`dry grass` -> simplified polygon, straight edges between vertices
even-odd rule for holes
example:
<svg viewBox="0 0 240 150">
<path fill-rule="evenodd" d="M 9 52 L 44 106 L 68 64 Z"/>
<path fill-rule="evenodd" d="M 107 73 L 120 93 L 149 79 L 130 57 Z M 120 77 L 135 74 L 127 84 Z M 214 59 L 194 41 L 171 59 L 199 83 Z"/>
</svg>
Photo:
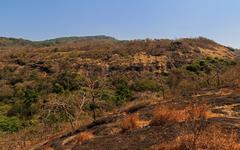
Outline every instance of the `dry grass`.
<svg viewBox="0 0 240 150">
<path fill-rule="evenodd" d="M 168 124 L 171 123 L 169 124 L 176 122 L 181 122 L 187 119 L 187 112 L 186 114 L 185 110 L 175 110 L 171 109 L 168 107 L 161 107 L 154 110 L 153 114 L 153 118 L 150 124 L 151 125 L 156 126 Z"/>
<path fill-rule="evenodd" d="M 240 150 L 240 146 L 237 142 L 238 138 L 237 134 L 233 132 L 231 133 L 224 133 L 219 126 L 213 126 L 207 127 L 206 121 L 211 115 L 210 110 L 208 105 L 199 105 L 191 104 L 182 110 L 172 110 L 166 107 L 165 109 L 157 109 L 154 113 L 154 119 L 152 120 L 152 124 L 161 125 L 168 123 L 172 123 L 182 121 L 189 121 L 188 128 L 186 128 L 186 134 L 182 135 L 178 137 L 173 141 L 169 143 L 162 143 L 155 148 L 158 150 L 198 150 L 202 149 L 225 150 Z"/>
<path fill-rule="evenodd" d="M 90 140 L 90 139 L 94 138 L 94 135 L 90 132 L 86 131 L 81 133 L 80 133 L 77 138 L 78 143 L 80 143 L 80 144 Z"/>
<path fill-rule="evenodd" d="M 139 127 L 139 123 L 140 121 L 139 114 L 137 113 L 133 113 L 135 114 L 132 114 L 121 120 L 119 125 L 122 130 L 124 131 L 134 129 Z"/>
<path fill-rule="evenodd" d="M 63 146 L 69 145 L 70 144 L 74 144 L 72 145 L 77 144 L 81 144 L 90 140 L 95 137 L 92 133 L 93 132 L 85 131 L 83 132 L 79 133 L 81 134 L 71 136 L 67 138 L 64 140 L 63 141 L 61 144 Z"/>
<path fill-rule="evenodd" d="M 11 133 L 4 135 L 0 136 L 0 149 L 25 149 L 33 147 L 38 144 L 47 140 L 52 140 L 56 138 L 69 131 L 68 128 L 63 125 L 64 126 L 59 127 L 59 129 L 55 130 L 51 128 L 41 126 L 37 126 L 19 131 L 20 132 L 9 134 Z"/>
<path fill-rule="evenodd" d="M 185 109 L 185 113 L 186 111 L 188 118 L 187 116 L 188 120 L 206 120 L 208 118 L 209 110 L 210 110 L 208 105 L 204 104 L 200 105 L 193 104 L 189 104 Z"/>
<path fill-rule="evenodd" d="M 205 105 L 194 105 L 190 104 L 185 108 L 180 110 L 174 109 L 172 109 L 168 106 L 163 106 L 158 108 L 153 111 L 153 118 L 150 124 L 150 125 L 157 126 L 168 124 L 171 124 L 177 122 L 183 122 L 189 120 L 205 120 L 211 116 L 211 114 L 209 110 L 209 106 Z"/>
<path fill-rule="evenodd" d="M 222 150 L 240 150 L 240 144 L 236 141 L 238 141 L 237 135 L 236 134 L 232 132 L 227 134 L 222 132 L 220 128 L 218 127 L 212 127 L 208 129 L 207 129 L 200 133 L 200 135 L 194 145 L 194 143 L 193 138 L 194 140 L 194 135 L 190 134 L 188 134 L 180 136 L 173 141 L 167 144 L 161 144 L 155 147 L 156 150 L 194 150 L 194 149 L 198 150 L 203 149 Z"/>
</svg>

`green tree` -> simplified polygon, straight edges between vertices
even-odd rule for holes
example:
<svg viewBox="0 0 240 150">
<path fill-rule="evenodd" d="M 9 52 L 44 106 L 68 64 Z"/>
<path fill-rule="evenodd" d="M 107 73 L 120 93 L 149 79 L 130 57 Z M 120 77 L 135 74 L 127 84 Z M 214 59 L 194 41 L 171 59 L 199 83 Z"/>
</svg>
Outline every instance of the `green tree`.
<svg viewBox="0 0 240 150">
<path fill-rule="evenodd" d="M 116 88 L 116 94 L 117 104 L 119 105 L 123 103 L 129 98 L 132 96 L 132 93 L 129 85 L 128 84 L 127 78 L 123 77 L 121 78 L 119 78 L 114 81 L 114 83 L 113 83 Z"/>
<path fill-rule="evenodd" d="M 55 91 L 59 92 L 59 88 L 61 85 L 64 89 L 65 90 L 73 91 L 74 90 L 79 90 L 85 83 L 84 78 L 79 75 L 79 74 L 68 71 L 64 71 L 58 75 L 55 85 Z M 61 91 L 63 90 L 61 89 L 60 89 Z"/>
<path fill-rule="evenodd" d="M 16 132 L 23 128 L 22 123 L 17 117 L 10 117 L 0 116 L 0 131 L 5 132 Z"/>
</svg>

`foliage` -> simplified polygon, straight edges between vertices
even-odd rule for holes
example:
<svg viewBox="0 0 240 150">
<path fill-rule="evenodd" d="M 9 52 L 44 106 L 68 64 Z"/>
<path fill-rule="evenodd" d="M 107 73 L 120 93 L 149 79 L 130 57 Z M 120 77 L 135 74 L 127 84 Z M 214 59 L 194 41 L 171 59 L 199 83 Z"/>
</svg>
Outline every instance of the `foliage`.
<svg viewBox="0 0 240 150">
<path fill-rule="evenodd" d="M 64 90 L 68 90 L 72 91 L 75 90 L 79 90 L 84 84 L 84 78 L 77 74 L 69 71 L 65 71 L 61 72 L 58 76 L 55 84 L 55 88 L 54 91 L 56 92 L 60 92 L 63 90 L 60 88 L 64 88 Z"/>
<path fill-rule="evenodd" d="M 6 100 L 7 99 L 11 99 L 9 98 L 13 97 L 14 93 L 14 91 L 12 87 L 9 85 L 5 84 L 1 86 L 0 87 L 0 101 Z"/>
<path fill-rule="evenodd" d="M 119 125 L 123 131 L 134 129 L 138 127 L 139 126 L 138 124 L 140 120 L 139 114 L 135 113 L 136 114 L 132 114 L 128 116 L 121 120 L 120 125 Z"/>
<path fill-rule="evenodd" d="M 64 91 L 64 87 L 58 83 L 55 83 L 53 87 L 53 92 L 58 93 L 63 93 Z"/>
<path fill-rule="evenodd" d="M 155 79 L 155 81 L 150 79 L 144 78 L 146 79 L 141 79 L 136 81 L 132 86 L 133 90 L 140 92 L 148 91 L 157 92 L 160 90 L 160 86 L 157 82 Z"/>
<path fill-rule="evenodd" d="M 5 132 L 16 132 L 23 128 L 22 123 L 17 117 L 10 117 L 0 116 L 0 131 Z"/>
<path fill-rule="evenodd" d="M 27 107 L 31 107 L 33 103 L 37 102 L 38 95 L 34 90 L 30 89 L 26 89 L 24 92 L 24 101 L 23 102 L 26 106 Z"/>
<path fill-rule="evenodd" d="M 94 37 L 82 38 L 74 37 L 72 38 L 64 38 L 40 42 L 34 42 L 17 39 L 5 39 L 0 38 L 1 53 L 0 58 L 0 101 L 9 107 L 0 112 L 10 118 L 17 117 L 26 124 L 34 119 L 47 124 L 55 124 L 74 121 L 78 119 L 78 115 L 87 114 L 91 111 L 99 111 L 97 112 L 109 111 L 113 108 L 126 102 L 146 91 L 157 92 L 160 90 L 164 94 L 165 87 L 169 90 L 167 94 L 174 94 L 175 91 L 185 95 L 198 89 L 217 85 L 217 81 L 216 72 L 219 76 L 220 84 L 240 85 L 238 68 L 228 69 L 236 63 L 234 61 L 217 58 L 205 57 L 198 52 L 200 48 L 206 48 L 211 49 L 222 46 L 210 40 L 203 38 L 190 39 L 164 40 L 153 40 L 149 39 L 143 40 L 121 41 L 105 37 Z M 146 62 L 138 64 L 132 63 L 132 60 L 138 59 L 138 54 L 146 56 Z M 167 57 L 166 61 L 166 66 L 158 66 L 158 58 L 162 58 L 162 56 Z M 166 80 L 161 82 L 162 76 L 160 70 L 166 72 Z M 141 66 L 143 70 L 133 69 L 135 64 Z M 186 64 L 190 59 L 191 63 Z M 55 94 L 55 98 L 50 96 Z M 160 60 L 159 64 L 163 65 Z"/>
<path fill-rule="evenodd" d="M 116 79 L 113 83 L 116 89 L 116 96 L 117 102 L 116 102 L 118 105 L 123 103 L 132 96 L 132 92 L 129 85 L 128 84 L 127 78 L 125 77 L 120 78 Z"/>
<path fill-rule="evenodd" d="M 12 108 L 7 112 L 8 116 L 18 116 L 26 119 L 30 119 L 37 111 L 36 107 L 33 105 L 37 102 L 38 98 L 38 94 L 34 90 L 30 89 L 26 89 L 24 90 L 23 91 L 22 100 L 20 101 L 16 101 L 14 105 L 12 105 Z"/>
<path fill-rule="evenodd" d="M 191 72 L 197 73 L 202 72 L 207 73 L 213 70 L 217 70 L 215 69 L 221 70 L 226 69 L 227 66 L 234 65 L 235 63 L 234 61 L 226 60 L 217 58 L 207 57 L 206 59 L 198 60 L 193 61 L 191 64 L 186 65 L 186 70 L 190 71 Z"/>
<path fill-rule="evenodd" d="M 107 102 L 111 102 L 115 103 L 117 100 L 116 94 L 114 90 L 105 88 L 105 89 L 102 90 L 101 99 L 107 101 Z"/>
</svg>

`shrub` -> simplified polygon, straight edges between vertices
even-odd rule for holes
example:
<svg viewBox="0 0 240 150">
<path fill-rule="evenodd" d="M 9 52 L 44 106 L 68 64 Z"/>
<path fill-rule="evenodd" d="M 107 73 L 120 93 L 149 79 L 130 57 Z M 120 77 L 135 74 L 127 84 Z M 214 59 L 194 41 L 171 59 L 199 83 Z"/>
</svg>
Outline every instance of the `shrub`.
<svg viewBox="0 0 240 150">
<path fill-rule="evenodd" d="M 191 120 L 206 120 L 208 118 L 208 114 L 209 106 L 205 104 L 201 105 L 192 104 L 188 104 L 190 105 L 186 107 L 185 110 L 188 114 L 188 119 Z"/>
<path fill-rule="evenodd" d="M 188 71 L 197 73 L 201 71 L 206 73 L 215 69 L 219 69 L 223 70 L 227 67 L 226 66 L 237 64 L 233 61 L 217 58 L 207 57 L 206 59 L 198 60 L 193 61 L 190 65 L 189 63 L 186 67 L 186 71 L 187 69 Z"/>
<path fill-rule="evenodd" d="M 22 102 L 15 105 L 14 104 L 12 108 L 8 113 L 9 115 L 12 114 L 16 113 L 20 115 L 20 116 L 25 118 L 25 119 L 33 116 L 37 111 L 36 107 L 32 104 L 35 104 L 37 102 L 38 98 L 38 93 L 31 89 L 25 89 L 23 92 Z"/>
<path fill-rule="evenodd" d="M 31 107 L 33 103 L 37 102 L 38 95 L 34 90 L 30 89 L 26 89 L 24 92 L 24 103 L 26 106 L 27 107 Z"/>
<path fill-rule="evenodd" d="M 56 93 L 63 93 L 64 91 L 64 87 L 61 85 L 57 83 L 55 83 L 53 87 L 53 92 Z"/>
<path fill-rule="evenodd" d="M 176 138 L 174 141 L 170 142 L 170 144 L 161 144 L 157 146 L 156 147 L 157 150 L 165 149 L 182 150 L 204 149 L 208 149 L 229 150 L 239 150 L 240 148 L 240 144 L 238 144 L 238 139 L 236 134 L 232 133 L 228 133 L 228 134 L 221 131 L 222 130 L 218 127 L 211 127 L 203 131 L 199 134 L 199 137 L 195 143 L 194 140 L 194 135 L 190 134 L 182 135 Z"/>
<path fill-rule="evenodd" d="M 63 72 L 59 74 L 55 83 L 55 85 L 61 85 L 64 89 L 65 90 L 71 90 L 69 91 L 79 90 L 85 83 L 85 82 L 84 78 L 77 74 L 69 71 L 63 71 Z M 58 87 L 59 89 L 59 86 Z"/>
<path fill-rule="evenodd" d="M 109 102 L 111 102 L 116 103 L 117 100 L 116 93 L 114 90 L 108 89 L 104 89 L 102 90 L 101 99 Z"/>
<path fill-rule="evenodd" d="M 117 102 L 115 102 L 119 105 L 123 103 L 129 98 L 132 96 L 132 93 L 130 88 L 128 84 L 128 82 L 126 78 L 118 78 L 120 79 L 116 79 L 113 83 L 116 88 L 116 96 Z"/>
<path fill-rule="evenodd" d="M 149 91 L 156 92 L 160 90 L 160 88 L 159 84 L 156 83 L 156 81 L 148 79 L 141 79 L 143 80 L 139 80 L 134 83 L 132 87 L 135 91 L 143 92 L 144 91 Z"/>
<path fill-rule="evenodd" d="M 80 143 L 81 144 L 92 139 L 93 137 L 94 139 L 94 135 L 90 132 L 86 131 L 81 133 L 80 133 L 77 138 L 79 144 Z"/>
<path fill-rule="evenodd" d="M 139 116 L 136 112 L 135 114 L 132 114 L 128 116 L 122 120 L 121 119 L 120 126 L 123 131 L 124 131 L 136 128 L 138 127 L 138 122 L 140 121 Z"/>
<path fill-rule="evenodd" d="M 203 123 L 208 117 L 209 111 L 209 106 L 205 105 L 200 105 L 190 104 L 185 108 L 180 110 L 176 110 L 172 109 L 167 106 L 158 108 L 153 111 L 153 118 L 150 124 L 154 126 L 157 125 L 157 126 L 161 125 L 170 124 L 177 122 L 190 121 L 196 124 L 193 126 L 196 127 L 199 123 Z"/>
<path fill-rule="evenodd" d="M 0 87 L 0 101 L 2 101 L 2 100 L 11 98 L 14 94 L 14 90 L 10 87 L 12 86 L 6 85 L 4 85 Z"/>
<path fill-rule="evenodd" d="M 16 132 L 23 128 L 22 123 L 17 117 L 10 117 L 0 116 L 0 131 L 5 132 Z"/>
<path fill-rule="evenodd" d="M 201 67 L 199 64 L 190 64 L 186 66 L 186 70 L 197 73 L 199 71 Z"/>
<path fill-rule="evenodd" d="M 172 124 L 172 123 L 185 121 L 187 118 L 187 112 L 186 114 L 185 110 L 175 110 L 168 108 L 170 107 L 164 106 L 166 107 L 162 107 L 155 109 L 157 110 L 154 110 L 153 114 L 153 118 L 151 122 L 150 121 L 150 125 L 155 126 L 159 126 L 167 124 Z"/>
<path fill-rule="evenodd" d="M 7 116 L 12 117 L 13 116 L 17 116 L 21 115 L 22 109 L 22 104 L 17 102 L 15 102 L 10 109 L 9 111 L 8 109 Z"/>
<path fill-rule="evenodd" d="M 64 114 L 65 113 L 60 113 L 54 114 L 52 113 L 50 114 L 43 119 L 43 122 L 47 125 L 53 126 L 54 125 L 57 123 L 59 123 L 67 121 L 67 119 Z"/>
</svg>

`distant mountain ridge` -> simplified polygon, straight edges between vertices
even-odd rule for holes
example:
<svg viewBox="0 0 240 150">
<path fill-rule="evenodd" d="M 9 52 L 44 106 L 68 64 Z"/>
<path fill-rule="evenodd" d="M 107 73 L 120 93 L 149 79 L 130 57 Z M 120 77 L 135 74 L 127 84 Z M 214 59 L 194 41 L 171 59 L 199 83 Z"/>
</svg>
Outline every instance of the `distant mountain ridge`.
<svg viewBox="0 0 240 150">
<path fill-rule="evenodd" d="M 48 44 L 57 44 L 59 43 L 70 42 L 82 40 L 117 40 L 116 38 L 108 36 L 102 35 L 97 35 L 95 36 L 77 36 L 63 37 L 57 38 L 46 40 L 38 41 L 34 41 L 21 38 L 4 37 L 0 37 L 0 47 L 17 46 L 29 46 L 27 45 L 36 46 Z"/>
<path fill-rule="evenodd" d="M 95 36 L 79 36 L 63 37 L 52 39 L 40 41 L 33 41 L 19 38 L 0 37 L 0 50 L 3 51 L 14 50 L 12 51 L 27 50 L 34 50 L 43 49 L 63 51 L 81 51 L 82 53 L 81 57 L 92 58 L 96 58 L 113 57 L 109 55 L 117 54 L 120 56 L 133 56 L 138 58 L 138 55 L 142 57 L 160 56 L 164 55 L 175 60 L 181 58 L 181 61 L 190 58 L 194 58 L 204 56 L 225 58 L 229 58 L 233 59 L 237 53 L 239 53 L 236 49 L 219 44 L 212 40 L 203 37 L 193 38 L 184 38 L 172 40 L 168 39 L 154 39 L 132 40 L 118 40 L 114 37 L 103 35 L 97 35 Z M 145 60 L 150 58 L 144 58 Z"/>
<path fill-rule="evenodd" d="M 67 37 L 63 37 L 52 39 L 41 41 L 39 41 L 44 43 L 45 42 L 56 43 L 60 43 L 72 41 L 85 40 L 118 40 L 113 37 L 102 35 L 98 35 L 96 36 L 75 36 Z"/>
</svg>

